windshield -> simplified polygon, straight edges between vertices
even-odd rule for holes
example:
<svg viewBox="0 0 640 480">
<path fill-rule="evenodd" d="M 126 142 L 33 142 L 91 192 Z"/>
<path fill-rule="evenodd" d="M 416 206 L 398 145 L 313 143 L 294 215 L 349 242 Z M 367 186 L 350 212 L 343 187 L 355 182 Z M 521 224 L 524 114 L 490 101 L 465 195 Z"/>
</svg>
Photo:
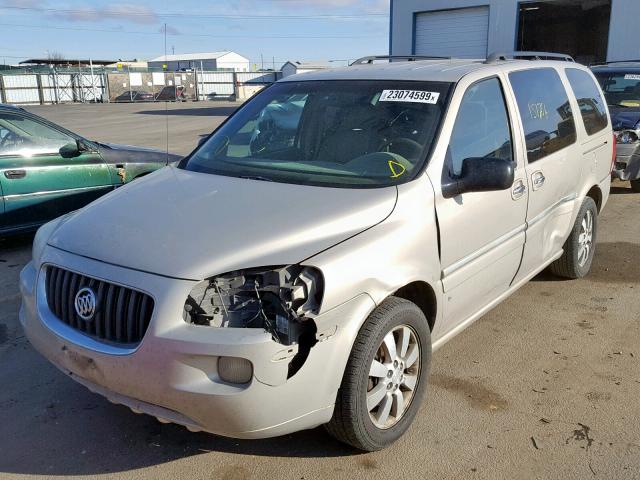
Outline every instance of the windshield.
<svg viewBox="0 0 640 480">
<path fill-rule="evenodd" d="M 322 186 L 351 187 L 382 187 L 406 182 L 418 173 L 434 141 L 447 103 L 450 83 L 391 81 L 307 81 L 277 83 L 250 100 L 189 157 L 181 163 L 181 168 L 193 171 L 271 181 Z"/>
<path fill-rule="evenodd" d="M 605 94 L 606 99 L 609 106 L 636 107 L 640 107 L 640 71 L 634 73 L 617 71 L 615 72 L 594 72 Z"/>
</svg>

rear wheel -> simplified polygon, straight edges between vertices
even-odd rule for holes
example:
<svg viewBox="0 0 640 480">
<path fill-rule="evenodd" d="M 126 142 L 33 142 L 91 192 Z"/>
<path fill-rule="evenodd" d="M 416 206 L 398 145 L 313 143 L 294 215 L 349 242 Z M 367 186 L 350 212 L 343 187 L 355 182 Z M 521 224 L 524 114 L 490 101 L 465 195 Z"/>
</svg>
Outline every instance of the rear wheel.
<svg viewBox="0 0 640 480">
<path fill-rule="evenodd" d="M 630 185 L 631 183 L 631 188 L 634 192 L 639 193 L 640 193 L 640 179 L 635 179 L 637 180 L 631 180 Z"/>
<path fill-rule="evenodd" d="M 326 427 L 332 436 L 361 450 L 373 451 L 385 448 L 404 434 L 411 424 L 422 402 L 431 361 L 431 343 L 429 325 L 422 311 L 412 302 L 392 296 L 374 310 L 360 330 L 347 365 L 338 394 L 333 417 Z"/>
<path fill-rule="evenodd" d="M 571 233 L 564 246 L 564 253 L 558 260 L 551 264 L 550 269 L 554 274 L 564 278 L 575 279 L 581 278 L 587 275 L 590 271 L 595 251 L 598 215 L 596 203 L 592 198 L 587 197 L 582 205 Z"/>
</svg>

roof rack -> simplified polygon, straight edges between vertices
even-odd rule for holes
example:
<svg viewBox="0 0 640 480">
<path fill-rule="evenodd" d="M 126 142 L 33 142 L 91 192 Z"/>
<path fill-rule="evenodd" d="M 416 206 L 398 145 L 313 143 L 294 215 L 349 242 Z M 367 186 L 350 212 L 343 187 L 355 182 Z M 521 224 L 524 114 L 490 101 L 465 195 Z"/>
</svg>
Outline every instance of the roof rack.
<svg viewBox="0 0 640 480">
<path fill-rule="evenodd" d="M 493 53 L 487 57 L 485 64 L 491 64 L 499 61 L 516 60 L 520 59 L 523 60 L 556 60 L 570 62 L 576 62 L 570 55 L 557 53 L 547 52 L 523 51 L 515 51 L 508 53 Z"/>
<path fill-rule="evenodd" d="M 354 61 L 351 65 L 373 64 L 374 61 L 379 60 L 404 60 L 408 61 L 427 60 L 450 60 L 452 57 L 436 56 L 431 56 L 409 55 L 404 56 L 398 55 L 380 55 L 376 56 L 368 56 L 360 58 Z"/>
<path fill-rule="evenodd" d="M 640 63 L 640 60 L 635 59 L 637 60 L 619 60 L 613 61 L 601 62 L 590 64 L 590 66 L 603 66 L 612 64 L 629 63 Z"/>
</svg>

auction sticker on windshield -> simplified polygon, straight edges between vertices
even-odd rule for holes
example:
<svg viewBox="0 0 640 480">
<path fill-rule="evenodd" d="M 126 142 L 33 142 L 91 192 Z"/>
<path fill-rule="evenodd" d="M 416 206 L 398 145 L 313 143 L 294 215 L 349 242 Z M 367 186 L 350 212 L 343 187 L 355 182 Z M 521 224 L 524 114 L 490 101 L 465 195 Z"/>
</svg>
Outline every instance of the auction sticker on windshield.
<svg viewBox="0 0 640 480">
<path fill-rule="evenodd" d="M 625 80 L 640 80 L 640 74 L 626 74 L 624 77 Z"/>
<path fill-rule="evenodd" d="M 433 104 L 437 103 L 440 93 L 436 92 L 411 90 L 383 90 L 381 95 L 379 101 L 392 102 L 409 102 Z"/>
</svg>

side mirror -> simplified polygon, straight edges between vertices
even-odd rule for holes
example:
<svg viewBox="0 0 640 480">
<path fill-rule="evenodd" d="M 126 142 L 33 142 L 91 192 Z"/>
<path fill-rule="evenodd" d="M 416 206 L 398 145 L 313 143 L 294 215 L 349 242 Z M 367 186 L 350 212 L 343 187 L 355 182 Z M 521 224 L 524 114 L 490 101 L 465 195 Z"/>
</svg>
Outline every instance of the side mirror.
<svg viewBox="0 0 640 480">
<path fill-rule="evenodd" d="M 199 147 L 205 143 L 208 139 L 208 134 L 207 136 L 201 137 L 198 141 L 198 142 L 197 146 Z"/>
<path fill-rule="evenodd" d="M 507 190 L 513 185 L 514 179 L 514 165 L 512 161 L 503 159 L 483 157 L 477 158 L 474 157 L 465 159 L 462 164 L 461 173 L 459 177 L 452 181 L 442 185 L 442 193 L 445 198 L 451 198 L 464 193 L 471 192 L 496 191 Z"/>
<path fill-rule="evenodd" d="M 64 158 L 74 158 L 80 155 L 81 151 L 80 147 L 77 141 L 72 143 L 69 143 L 63 146 L 59 150 L 59 154 Z"/>
</svg>

